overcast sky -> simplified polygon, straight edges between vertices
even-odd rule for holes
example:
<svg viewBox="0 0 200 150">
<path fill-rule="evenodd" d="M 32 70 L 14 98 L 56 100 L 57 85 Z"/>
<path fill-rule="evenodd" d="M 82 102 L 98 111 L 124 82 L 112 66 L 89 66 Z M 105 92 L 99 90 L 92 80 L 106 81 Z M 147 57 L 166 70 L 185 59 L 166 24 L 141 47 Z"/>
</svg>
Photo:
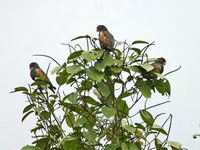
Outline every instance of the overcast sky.
<svg viewBox="0 0 200 150">
<path fill-rule="evenodd" d="M 170 103 L 157 109 L 159 113 L 160 111 L 173 114 L 173 121 L 170 140 L 178 141 L 190 150 L 197 150 L 200 146 L 200 139 L 194 140 L 192 137 L 193 133 L 200 133 L 200 129 L 199 125 L 200 121 L 200 101 L 199 97 L 200 73 L 199 61 L 200 55 L 200 0 L 98 0 L 0 0 L 0 49 L 1 53 L 0 58 L 1 71 L 0 78 L 0 87 L 1 91 L 0 98 L 1 102 L 0 109 L 0 116 L 1 120 L 0 127 L 0 149 L 5 150 L 18 150 L 23 146 L 32 142 L 30 130 L 34 125 L 34 119 L 28 119 L 21 123 L 22 113 L 23 108 L 27 105 L 26 101 L 26 97 L 20 94 L 8 94 L 14 87 L 21 86 L 27 86 L 32 81 L 29 75 L 29 70 L 28 66 L 30 62 L 35 61 L 39 63 L 41 67 L 45 69 L 51 61 L 49 59 L 41 57 L 33 57 L 32 54 L 46 54 L 52 56 L 61 63 L 65 61 L 69 53 L 66 47 L 59 43 L 67 43 L 76 36 L 88 34 L 92 36 L 97 36 L 96 30 L 96 26 L 100 24 L 106 25 L 110 32 L 114 35 L 115 39 L 122 41 L 126 39 L 129 42 L 140 39 L 151 42 L 156 40 L 156 44 L 149 52 L 149 57 L 165 57 L 167 61 L 165 72 L 171 71 L 181 65 L 183 67 L 179 71 L 169 75 L 168 78 L 172 87 L 172 95 L 170 98 Z M 54 76 L 50 75 L 52 82 L 56 85 Z M 163 100 L 169 99 L 160 96 L 155 98 Z M 57 66 L 52 61 L 52 67 Z"/>
</svg>

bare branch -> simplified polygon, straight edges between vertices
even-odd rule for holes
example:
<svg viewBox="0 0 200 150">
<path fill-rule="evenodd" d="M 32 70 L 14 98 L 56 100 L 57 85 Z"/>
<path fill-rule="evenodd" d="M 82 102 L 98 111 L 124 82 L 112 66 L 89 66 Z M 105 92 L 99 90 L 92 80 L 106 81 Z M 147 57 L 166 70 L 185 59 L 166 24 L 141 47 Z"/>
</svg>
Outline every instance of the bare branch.
<svg viewBox="0 0 200 150">
<path fill-rule="evenodd" d="M 168 76 L 167 75 L 177 71 L 182 67 L 180 65 L 178 68 L 169 72 L 164 75 L 164 76 Z"/>
<path fill-rule="evenodd" d="M 35 54 L 32 56 L 39 56 L 46 57 L 51 59 L 60 66 L 62 66 L 52 57 L 47 55 L 41 54 Z"/>
</svg>

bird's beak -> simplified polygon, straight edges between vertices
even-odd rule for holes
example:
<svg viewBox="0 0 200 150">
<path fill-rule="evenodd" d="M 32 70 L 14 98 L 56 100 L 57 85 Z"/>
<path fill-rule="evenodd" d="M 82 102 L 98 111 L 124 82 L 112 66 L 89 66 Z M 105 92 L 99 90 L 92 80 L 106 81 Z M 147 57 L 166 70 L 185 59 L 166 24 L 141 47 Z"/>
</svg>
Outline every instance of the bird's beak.
<svg viewBox="0 0 200 150">
<path fill-rule="evenodd" d="M 165 61 L 163 65 L 166 65 L 166 63 Z"/>
</svg>

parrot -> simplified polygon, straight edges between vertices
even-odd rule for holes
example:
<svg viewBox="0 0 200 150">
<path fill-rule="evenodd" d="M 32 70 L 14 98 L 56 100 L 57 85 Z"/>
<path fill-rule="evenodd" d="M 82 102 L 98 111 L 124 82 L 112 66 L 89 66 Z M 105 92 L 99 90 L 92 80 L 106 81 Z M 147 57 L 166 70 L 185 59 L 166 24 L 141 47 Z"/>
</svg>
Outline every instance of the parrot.
<svg viewBox="0 0 200 150">
<path fill-rule="evenodd" d="M 49 85 L 49 89 L 54 93 L 55 93 L 55 89 L 56 89 L 51 82 L 48 77 L 44 72 L 39 66 L 36 62 L 32 62 L 32 64 L 31 62 L 29 66 L 30 70 L 30 74 L 31 78 L 35 81 L 38 79 L 36 78 L 39 78 L 45 82 L 45 83 Z"/>
<path fill-rule="evenodd" d="M 113 36 L 104 25 L 98 25 L 96 29 L 97 32 L 99 32 L 99 40 L 101 49 L 104 49 L 108 51 L 113 51 L 114 45 L 114 43 L 115 41 Z"/>
<path fill-rule="evenodd" d="M 158 58 L 157 59 L 154 63 L 150 64 L 155 68 L 152 70 L 158 73 L 162 74 L 164 70 L 164 65 L 166 65 L 166 60 L 162 57 Z"/>
</svg>

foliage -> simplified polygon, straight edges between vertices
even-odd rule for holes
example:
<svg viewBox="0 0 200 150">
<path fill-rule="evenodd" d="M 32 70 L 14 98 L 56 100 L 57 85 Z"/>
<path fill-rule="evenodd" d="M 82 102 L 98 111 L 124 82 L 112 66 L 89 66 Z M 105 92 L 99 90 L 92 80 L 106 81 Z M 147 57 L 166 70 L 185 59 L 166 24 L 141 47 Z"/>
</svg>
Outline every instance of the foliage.
<svg viewBox="0 0 200 150">
<path fill-rule="evenodd" d="M 34 136 L 32 146 L 24 146 L 22 150 L 77 150 L 81 149 L 84 150 L 102 149 L 109 150 L 138 150 L 153 149 L 162 150 L 175 149 L 179 150 L 183 148 L 180 143 L 168 141 L 171 126 L 172 114 L 160 125 L 157 124 L 157 118 L 163 116 L 163 113 L 152 115 L 149 110 L 167 102 L 158 104 L 154 106 L 147 107 L 147 102 L 151 97 L 153 93 L 157 92 L 164 96 L 170 96 L 171 92 L 170 84 L 166 77 L 153 71 L 153 67 L 150 63 L 156 59 L 148 59 L 147 49 L 154 44 L 143 41 L 135 41 L 130 44 L 123 42 L 118 42 L 116 47 L 113 52 L 107 52 L 99 48 L 96 43 L 96 39 L 91 38 L 89 35 L 74 38 L 73 41 L 80 40 L 86 40 L 86 51 L 78 44 L 74 46 L 69 45 L 70 54 L 67 59 L 62 65 L 59 65 L 51 71 L 56 75 L 56 81 L 58 85 L 57 91 L 53 95 L 46 87 L 42 90 L 36 85 L 45 84 L 40 82 L 35 82 L 27 87 L 18 87 L 12 92 L 21 92 L 27 96 L 28 101 L 28 105 L 24 108 L 22 120 L 23 121 L 32 114 L 37 118 L 35 126 L 31 131 Z M 136 104 L 141 101 L 145 102 L 144 107 L 138 109 Z M 137 112 L 134 114 L 131 112 Z"/>
</svg>

